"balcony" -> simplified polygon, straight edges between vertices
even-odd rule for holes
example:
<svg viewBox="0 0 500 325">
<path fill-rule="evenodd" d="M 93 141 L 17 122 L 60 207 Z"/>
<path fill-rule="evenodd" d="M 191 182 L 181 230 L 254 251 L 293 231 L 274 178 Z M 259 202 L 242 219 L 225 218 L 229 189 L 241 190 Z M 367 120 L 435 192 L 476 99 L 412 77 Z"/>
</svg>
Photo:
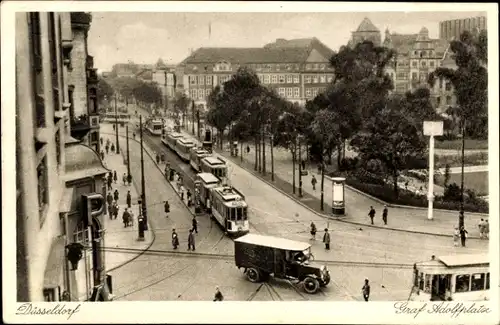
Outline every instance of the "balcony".
<svg viewBox="0 0 500 325">
<path fill-rule="evenodd" d="M 88 116 L 84 114 L 72 119 L 71 122 L 71 136 L 75 138 L 80 140 L 86 135 L 87 135 L 90 130 L 90 126 Z"/>
<path fill-rule="evenodd" d="M 82 30 L 87 31 L 89 30 L 91 21 L 92 21 L 92 17 L 90 13 L 80 12 L 71 12 L 71 25 L 72 29 L 78 29 Z"/>
</svg>

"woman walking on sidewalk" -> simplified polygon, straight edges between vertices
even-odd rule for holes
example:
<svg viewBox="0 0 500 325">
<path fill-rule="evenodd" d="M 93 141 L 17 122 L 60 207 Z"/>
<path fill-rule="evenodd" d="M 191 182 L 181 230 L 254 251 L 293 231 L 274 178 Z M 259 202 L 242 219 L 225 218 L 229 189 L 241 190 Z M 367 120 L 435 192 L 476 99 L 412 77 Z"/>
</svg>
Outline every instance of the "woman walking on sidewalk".
<svg viewBox="0 0 500 325">
<path fill-rule="evenodd" d="M 131 196 L 130 189 L 127 193 L 126 201 L 128 208 L 131 208 Z"/>
<path fill-rule="evenodd" d="M 119 193 L 117 189 L 115 189 L 114 194 L 114 199 L 117 203 L 119 199 Z"/>
</svg>

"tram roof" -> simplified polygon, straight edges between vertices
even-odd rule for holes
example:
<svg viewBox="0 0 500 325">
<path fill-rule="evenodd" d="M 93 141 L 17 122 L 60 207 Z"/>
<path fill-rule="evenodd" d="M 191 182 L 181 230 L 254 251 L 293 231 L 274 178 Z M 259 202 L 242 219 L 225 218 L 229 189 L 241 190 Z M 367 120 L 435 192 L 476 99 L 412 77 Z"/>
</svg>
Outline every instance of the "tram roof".
<svg viewBox="0 0 500 325">
<path fill-rule="evenodd" d="M 196 175 L 204 182 L 208 184 L 217 183 L 221 181 L 217 178 L 217 177 L 210 173 L 200 173 Z"/>
<path fill-rule="evenodd" d="M 490 259 L 488 254 L 462 254 L 458 255 L 454 255 L 444 256 L 439 257 L 439 260 L 448 267 L 467 266 L 479 265 L 484 264 L 490 264 Z"/>
<path fill-rule="evenodd" d="M 193 145 L 193 146 L 195 145 L 193 141 L 190 139 L 188 139 L 183 137 L 178 140 L 181 144 L 188 145 Z"/>
<path fill-rule="evenodd" d="M 301 242 L 277 237 L 260 235 L 256 234 L 248 234 L 234 240 L 237 242 L 246 243 L 250 244 L 269 247 L 285 250 L 298 251 L 302 251 L 308 249 L 311 245 L 308 243 Z"/>
<path fill-rule="evenodd" d="M 208 151 L 200 147 L 195 147 L 191 150 L 196 154 L 198 155 L 207 154 L 211 154 Z"/>
<path fill-rule="evenodd" d="M 182 137 L 182 134 L 180 133 L 174 132 L 170 132 L 172 133 L 168 133 L 167 136 L 173 138 L 178 138 Z"/>
<path fill-rule="evenodd" d="M 219 187 L 212 189 L 217 193 L 226 201 L 233 201 L 238 199 L 241 198 L 241 200 L 244 200 L 244 197 L 242 193 L 241 193 L 236 189 L 232 187 L 228 186 L 223 186 Z"/>
<path fill-rule="evenodd" d="M 158 119 L 153 119 L 149 120 L 149 122 L 154 123 L 158 123 L 163 124 L 163 121 L 162 120 L 157 118 Z"/>
<path fill-rule="evenodd" d="M 225 162 L 221 159 L 217 157 L 213 157 L 214 156 L 210 157 L 205 157 L 204 160 L 210 164 L 213 165 L 225 165 Z"/>
</svg>

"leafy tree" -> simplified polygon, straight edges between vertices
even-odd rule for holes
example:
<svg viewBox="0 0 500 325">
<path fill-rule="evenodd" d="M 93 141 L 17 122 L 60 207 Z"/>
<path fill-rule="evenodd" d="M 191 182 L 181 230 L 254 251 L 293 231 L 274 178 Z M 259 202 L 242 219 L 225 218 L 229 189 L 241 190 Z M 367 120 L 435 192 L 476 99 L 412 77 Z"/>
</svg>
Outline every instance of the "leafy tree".
<svg viewBox="0 0 500 325">
<path fill-rule="evenodd" d="M 139 81 L 135 88 L 132 91 L 132 95 L 138 100 L 144 102 L 142 103 L 151 104 L 160 102 L 162 98 L 162 94 L 157 84 L 155 83 L 150 83 Z"/>
<path fill-rule="evenodd" d="M 365 124 L 365 132 L 359 133 L 352 139 L 351 145 L 355 147 L 361 155 L 362 161 L 368 161 L 372 159 L 376 159 L 382 162 L 385 166 L 394 183 L 394 192 L 397 197 L 398 189 L 397 182 L 400 171 L 406 169 L 409 161 L 424 154 L 426 145 L 425 141 L 422 135 L 421 127 L 414 124 L 411 118 L 400 108 L 406 105 L 405 100 L 398 96 L 395 96 L 388 101 L 387 106 L 371 117 Z"/>
<path fill-rule="evenodd" d="M 433 86 L 437 79 L 448 80 L 453 85 L 458 104 L 454 113 L 460 119 L 462 132 L 463 136 L 468 135 L 483 138 L 487 136 L 487 89 L 488 85 L 487 58 L 487 34 L 485 30 L 479 34 L 475 34 L 465 31 L 460 35 L 460 39 L 450 42 L 450 47 L 457 68 L 438 67 L 434 72 L 429 75 L 428 83 Z"/>
<path fill-rule="evenodd" d="M 109 102 L 112 98 L 114 94 L 114 90 L 108 82 L 102 78 L 99 78 L 99 80 L 97 86 L 97 91 L 98 101 L 101 102 L 106 98 L 107 98 Z"/>
<path fill-rule="evenodd" d="M 181 92 L 177 92 L 175 95 L 173 102 L 173 108 L 177 121 L 179 118 L 179 114 L 182 113 L 183 119 L 183 126 L 185 123 L 185 119 L 187 115 L 188 111 L 188 107 L 190 106 L 191 102 L 191 100 L 185 94 Z"/>
</svg>

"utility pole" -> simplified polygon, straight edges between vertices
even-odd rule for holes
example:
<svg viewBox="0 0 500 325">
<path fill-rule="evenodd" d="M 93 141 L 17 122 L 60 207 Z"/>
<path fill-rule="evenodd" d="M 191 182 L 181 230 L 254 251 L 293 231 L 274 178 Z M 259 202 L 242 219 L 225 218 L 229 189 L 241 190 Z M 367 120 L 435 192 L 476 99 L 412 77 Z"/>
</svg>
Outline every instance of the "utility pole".
<svg viewBox="0 0 500 325">
<path fill-rule="evenodd" d="M 325 210 L 324 209 L 324 173 L 325 165 L 323 159 L 324 159 L 322 154 L 321 159 L 321 211 Z"/>
<path fill-rule="evenodd" d="M 461 171 L 461 212 L 465 211 L 464 210 L 464 175 L 465 155 L 465 142 L 466 120 L 467 119 L 463 118 L 462 127 L 462 148 Z"/>
<path fill-rule="evenodd" d="M 298 158 L 299 168 L 299 197 L 301 197 L 303 196 L 302 191 L 302 170 L 301 165 L 302 167 L 301 150 L 301 139 L 299 134 L 296 139 L 297 141 L 298 139 L 299 160 Z"/>
<path fill-rule="evenodd" d="M 192 100 L 192 115 L 191 113 L 192 117 L 191 119 L 192 121 L 192 133 L 194 136 L 195 132 L 195 127 L 194 129 L 195 123 L 194 124 L 195 117 L 194 104 L 194 100 Z"/>
<path fill-rule="evenodd" d="M 296 135 L 294 135 L 293 142 L 293 149 L 292 158 L 293 176 L 293 183 L 292 181 L 293 189 L 293 194 L 297 193 L 296 192 L 296 185 L 295 166 L 297 149 L 296 142 Z"/>
<path fill-rule="evenodd" d="M 272 132 L 270 136 L 271 138 L 271 179 L 274 183 L 274 158 L 273 154 L 274 140 L 274 135 Z"/>
<path fill-rule="evenodd" d="M 130 162 L 129 145 L 129 138 L 128 123 L 126 126 L 126 139 L 127 157 L 127 179 L 130 179 L 131 174 L 130 171 Z"/>
<path fill-rule="evenodd" d="M 196 111 L 197 128 L 197 136 L 199 140 L 201 139 L 200 136 L 200 113 L 198 108 Z"/>
<path fill-rule="evenodd" d="M 144 221 L 144 230 L 148 230 L 147 206 L 146 203 L 146 192 L 145 181 L 144 170 L 143 143 L 143 133 L 142 118 L 142 114 L 140 117 L 140 132 L 141 154 L 141 188 L 142 194 L 141 192 L 142 204 L 142 213 Z"/>
<path fill-rule="evenodd" d="M 119 126 L 118 121 L 117 102 L 116 94 L 114 98 L 115 106 L 115 128 L 116 142 L 116 146 L 117 150 L 116 153 L 119 154 L 120 152 L 119 145 L 118 130 Z"/>
<path fill-rule="evenodd" d="M 266 139 L 265 135 L 264 131 L 265 133 L 264 127 L 265 129 L 265 124 L 262 128 L 262 171 L 263 175 L 266 175 L 266 162 L 265 149 L 265 145 Z"/>
</svg>

